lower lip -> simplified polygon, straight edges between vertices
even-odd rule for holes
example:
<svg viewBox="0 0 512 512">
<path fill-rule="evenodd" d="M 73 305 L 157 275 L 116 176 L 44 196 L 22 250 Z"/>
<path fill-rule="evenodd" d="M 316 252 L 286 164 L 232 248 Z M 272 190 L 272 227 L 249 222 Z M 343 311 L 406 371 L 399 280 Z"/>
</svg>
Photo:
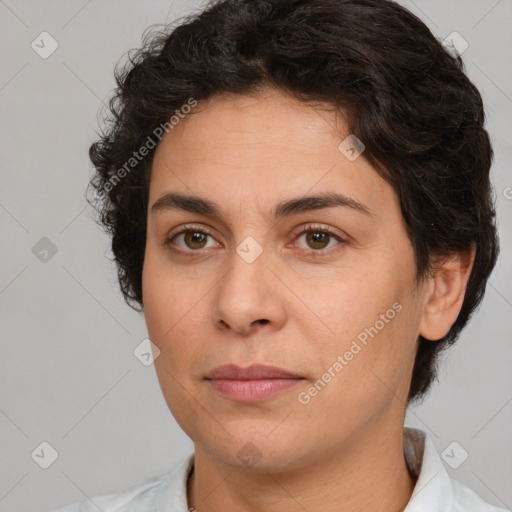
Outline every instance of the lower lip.
<svg viewBox="0 0 512 512">
<path fill-rule="evenodd" d="M 251 402 L 262 401 L 294 387 L 304 379 L 277 379 L 240 380 L 226 379 L 217 379 L 209 380 L 210 383 L 217 392 L 223 396 L 236 401 Z"/>
</svg>

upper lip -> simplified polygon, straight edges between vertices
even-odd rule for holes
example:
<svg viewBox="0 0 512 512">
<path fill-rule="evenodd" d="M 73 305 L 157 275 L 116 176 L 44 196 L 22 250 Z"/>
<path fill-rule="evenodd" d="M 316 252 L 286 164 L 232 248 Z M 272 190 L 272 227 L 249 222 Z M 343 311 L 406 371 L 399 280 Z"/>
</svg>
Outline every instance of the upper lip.
<svg viewBox="0 0 512 512">
<path fill-rule="evenodd" d="M 252 365 L 246 368 L 244 368 L 231 364 L 227 364 L 215 368 L 206 375 L 206 379 L 212 380 L 213 379 L 253 380 L 266 379 L 300 379 L 302 377 L 289 371 L 277 367 L 265 365 Z"/>
</svg>

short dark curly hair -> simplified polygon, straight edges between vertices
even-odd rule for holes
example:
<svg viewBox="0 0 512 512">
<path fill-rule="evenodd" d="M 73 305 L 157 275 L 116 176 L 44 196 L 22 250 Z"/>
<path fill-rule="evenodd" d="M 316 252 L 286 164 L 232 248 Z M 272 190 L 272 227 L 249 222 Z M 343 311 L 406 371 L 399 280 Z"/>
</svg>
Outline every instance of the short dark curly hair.
<svg viewBox="0 0 512 512">
<path fill-rule="evenodd" d="M 99 213 L 99 222 L 110 235 L 120 286 L 128 305 L 139 311 L 143 310 L 142 281 L 150 173 L 155 143 L 149 145 L 150 136 L 170 127 L 169 119 L 185 105 L 222 93 L 249 94 L 270 87 L 288 93 L 301 102 L 323 104 L 345 114 L 350 132 L 365 143 L 364 157 L 396 191 L 415 255 L 418 280 L 428 275 L 437 259 L 476 247 L 476 255 L 460 314 L 446 336 L 435 342 L 420 337 L 409 393 L 409 404 L 423 397 L 436 377 L 439 352 L 453 343 L 482 299 L 488 278 L 496 262 L 498 251 L 493 192 L 489 179 L 493 152 L 487 131 L 481 94 L 465 74 L 461 57 L 447 51 L 421 20 L 401 6 L 390 0 L 215 0 L 170 25 L 144 32 L 142 48 L 128 52 L 128 62 L 115 68 L 116 87 L 98 140 L 91 145 L 89 154 L 96 171 L 90 182 L 94 192 L 89 201 Z M 136 151 L 148 147 L 143 158 Z"/>
</svg>

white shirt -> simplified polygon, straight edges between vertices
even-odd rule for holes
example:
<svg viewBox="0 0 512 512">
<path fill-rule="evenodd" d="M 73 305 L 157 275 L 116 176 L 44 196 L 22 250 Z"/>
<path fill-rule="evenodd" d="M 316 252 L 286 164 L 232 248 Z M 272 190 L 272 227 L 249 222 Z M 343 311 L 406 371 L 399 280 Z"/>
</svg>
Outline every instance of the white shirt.
<svg viewBox="0 0 512 512">
<path fill-rule="evenodd" d="M 413 493 L 404 512 L 511 512 L 493 506 L 485 502 L 472 490 L 449 476 L 431 440 L 422 430 L 404 427 L 404 455 L 408 468 L 417 478 Z M 189 512 L 187 501 L 187 482 L 189 473 L 193 465 L 193 453 L 180 462 L 176 468 L 169 473 L 148 479 L 121 493 L 97 496 L 69 505 L 53 512 L 95 512 L 99 509 L 104 512 Z"/>
</svg>

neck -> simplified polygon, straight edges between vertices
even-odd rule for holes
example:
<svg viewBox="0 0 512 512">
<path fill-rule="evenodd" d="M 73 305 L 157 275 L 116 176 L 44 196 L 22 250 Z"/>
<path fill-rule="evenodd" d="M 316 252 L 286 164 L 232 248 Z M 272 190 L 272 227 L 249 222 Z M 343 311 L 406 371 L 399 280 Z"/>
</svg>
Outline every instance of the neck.
<svg viewBox="0 0 512 512">
<path fill-rule="evenodd" d="M 236 510 L 240 512 L 252 512 L 278 509 L 283 512 L 302 510 L 310 512 L 402 512 L 409 501 L 415 485 L 415 479 L 409 474 L 403 454 L 403 427 L 390 434 L 384 430 L 370 429 L 353 436 L 339 448 L 331 449 L 329 454 L 292 471 L 273 472 L 227 466 L 196 445 L 194 456 L 194 470 L 188 483 L 187 494 L 189 509 L 195 509 L 199 512 L 214 512 L 224 510 Z"/>
</svg>

